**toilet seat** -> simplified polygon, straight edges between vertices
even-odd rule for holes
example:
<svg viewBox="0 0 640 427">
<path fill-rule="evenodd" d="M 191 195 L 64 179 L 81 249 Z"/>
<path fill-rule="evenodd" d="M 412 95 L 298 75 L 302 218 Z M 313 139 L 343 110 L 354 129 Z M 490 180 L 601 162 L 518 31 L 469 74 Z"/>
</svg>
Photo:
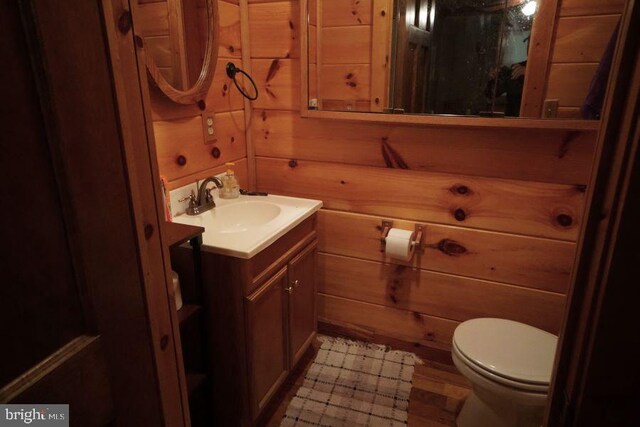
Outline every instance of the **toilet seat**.
<svg viewBox="0 0 640 427">
<path fill-rule="evenodd" d="M 547 393 L 552 371 L 557 337 L 539 329 L 521 323 L 502 319 L 483 318 L 466 321 L 460 324 L 456 329 L 453 339 L 453 349 L 459 359 L 473 371 L 485 378 L 511 388 L 536 393 Z"/>
<path fill-rule="evenodd" d="M 484 378 L 512 389 L 533 393 L 539 393 L 544 395 L 548 394 L 549 384 L 533 384 L 522 382 L 514 381 L 499 375 L 493 373 L 483 368 L 468 358 L 459 350 L 455 344 L 451 347 L 455 355 L 471 370 Z"/>
</svg>

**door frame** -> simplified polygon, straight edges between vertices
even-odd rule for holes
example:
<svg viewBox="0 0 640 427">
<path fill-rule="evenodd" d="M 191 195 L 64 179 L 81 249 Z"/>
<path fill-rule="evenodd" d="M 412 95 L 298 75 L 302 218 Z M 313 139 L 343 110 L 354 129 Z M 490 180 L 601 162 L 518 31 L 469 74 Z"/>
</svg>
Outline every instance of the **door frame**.
<svg viewBox="0 0 640 427">
<path fill-rule="evenodd" d="M 63 7 L 53 0 L 20 0 L 19 5 L 41 112 L 66 222 L 73 261 L 79 276 L 79 288 L 85 306 L 94 316 L 87 320 L 88 332 L 53 354 L 54 360 L 47 359 L 1 390 L 4 396 L 26 395 L 44 384 L 56 391 L 61 385 L 50 380 L 60 361 L 72 360 L 74 355 L 101 346 L 109 379 L 115 422 L 119 425 L 153 425 L 186 426 L 190 423 L 177 316 L 170 284 L 168 246 L 161 240 L 164 217 L 153 139 L 143 106 L 141 88 L 146 87 L 146 71 L 133 37 L 129 0 L 73 1 Z"/>
<path fill-rule="evenodd" d="M 622 421 L 609 418 L 614 407 L 617 412 L 632 409 L 624 407 L 625 398 L 629 398 L 629 384 L 639 381 L 640 373 L 632 368 L 640 357 L 640 342 L 630 337 L 640 337 L 640 323 L 635 315 L 639 291 L 633 280 L 623 283 L 622 277 L 640 277 L 639 262 L 617 263 L 622 250 L 630 257 L 639 250 L 629 242 L 630 236 L 638 236 L 639 228 L 638 223 L 625 221 L 629 212 L 638 212 L 640 197 L 631 179 L 638 176 L 640 165 L 638 158 L 640 99 L 640 38 L 634 26 L 640 21 L 640 1 L 628 0 L 621 24 L 621 29 L 605 102 L 603 118 L 596 148 L 596 154 L 587 196 L 585 219 L 580 235 L 576 261 L 572 274 L 572 286 L 568 295 L 568 305 L 560 335 L 545 426 L 623 426 Z"/>
</svg>

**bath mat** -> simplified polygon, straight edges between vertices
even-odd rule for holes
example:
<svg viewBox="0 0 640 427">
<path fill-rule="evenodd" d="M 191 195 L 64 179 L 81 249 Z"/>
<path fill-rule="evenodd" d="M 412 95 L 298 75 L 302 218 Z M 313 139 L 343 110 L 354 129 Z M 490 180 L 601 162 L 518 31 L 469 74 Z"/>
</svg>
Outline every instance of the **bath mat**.
<svg viewBox="0 0 640 427">
<path fill-rule="evenodd" d="M 319 426 L 326 427 L 349 426 L 403 426 L 407 424 L 409 396 L 411 391 L 414 368 L 418 358 L 412 353 L 390 350 L 385 346 L 329 337 L 319 337 L 322 344 L 314 361 L 306 374 L 304 382 L 290 403 L 281 423 L 281 427 L 298 426 Z"/>
</svg>

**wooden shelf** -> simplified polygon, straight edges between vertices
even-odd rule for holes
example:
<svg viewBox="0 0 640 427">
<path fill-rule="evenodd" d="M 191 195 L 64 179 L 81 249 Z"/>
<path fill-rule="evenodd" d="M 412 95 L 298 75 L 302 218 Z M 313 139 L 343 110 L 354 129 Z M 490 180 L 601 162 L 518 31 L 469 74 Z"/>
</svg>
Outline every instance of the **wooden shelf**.
<svg viewBox="0 0 640 427">
<path fill-rule="evenodd" d="M 163 231 L 163 238 L 168 246 L 175 246 L 186 242 L 202 234 L 206 230 L 202 227 L 188 225 L 170 222 L 164 222 Z"/>
<path fill-rule="evenodd" d="M 596 120 L 561 119 L 504 118 L 469 117 L 465 116 L 441 115 L 388 114 L 382 113 L 354 112 L 308 110 L 301 110 L 301 116 L 309 118 L 316 118 L 351 121 L 394 124 L 401 125 L 414 125 L 448 127 L 491 128 L 548 129 L 586 131 L 597 131 L 600 127 L 600 121 Z"/>
<path fill-rule="evenodd" d="M 207 379 L 207 375 L 203 373 L 186 373 L 187 388 L 188 392 L 188 396 L 190 397 L 201 387 L 202 387 Z"/>
<path fill-rule="evenodd" d="M 178 312 L 179 323 L 182 327 L 182 325 L 202 311 L 203 307 L 201 305 L 191 304 L 184 304 Z"/>
</svg>

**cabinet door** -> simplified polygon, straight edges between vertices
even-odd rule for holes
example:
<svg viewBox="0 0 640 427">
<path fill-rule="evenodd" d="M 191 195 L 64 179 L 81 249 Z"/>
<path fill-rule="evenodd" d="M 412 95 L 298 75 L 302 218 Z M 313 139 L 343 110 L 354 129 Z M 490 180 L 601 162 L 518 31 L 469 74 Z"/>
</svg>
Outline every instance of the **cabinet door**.
<svg viewBox="0 0 640 427">
<path fill-rule="evenodd" d="M 288 373 L 288 368 L 286 310 L 286 296 L 285 289 L 287 285 L 287 268 L 284 267 L 256 291 L 246 298 L 247 337 L 248 351 L 248 365 L 250 392 L 250 401 L 252 413 L 254 419 L 267 403 L 272 395 L 284 381 Z"/>
<path fill-rule="evenodd" d="M 306 350 L 315 335 L 317 314 L 316 313 L 316 284 L 315 280 L 316 270 L 316 256 L 317 240 L 309 245 L 289 263 L 289 287 L 287 288 L 289 295 L 290 360 L 291 366 L 295 365 Z"/>
</svg>

